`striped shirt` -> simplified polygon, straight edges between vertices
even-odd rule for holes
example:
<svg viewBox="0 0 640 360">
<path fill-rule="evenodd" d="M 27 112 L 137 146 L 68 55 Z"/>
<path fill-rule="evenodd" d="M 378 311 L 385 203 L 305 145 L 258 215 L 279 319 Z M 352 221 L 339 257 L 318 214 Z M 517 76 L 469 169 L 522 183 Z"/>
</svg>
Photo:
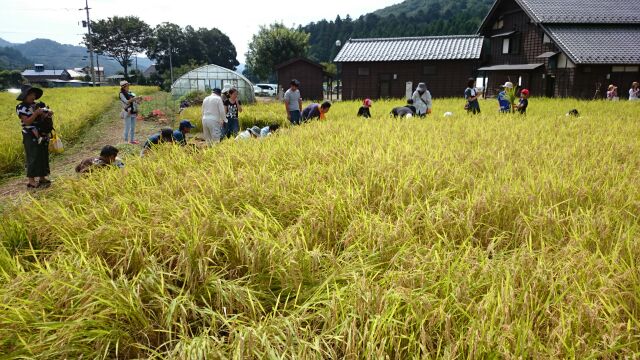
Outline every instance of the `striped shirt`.
<svg viewBox="0 0 640 360">
<path fill-rule="evenodd" d="M 30 105 L 25 103 L 21 103 L 16 106 L 16 111 L 19 118 L 21 122 L 22 130 L 23 133 L 26 134 L 37 128 L 33 125 L 27 125 L 24 123 L 22 118 L 25 116 L 30 118 L 33 114 L 35 109 L 35 104 Z"/>
</svg>

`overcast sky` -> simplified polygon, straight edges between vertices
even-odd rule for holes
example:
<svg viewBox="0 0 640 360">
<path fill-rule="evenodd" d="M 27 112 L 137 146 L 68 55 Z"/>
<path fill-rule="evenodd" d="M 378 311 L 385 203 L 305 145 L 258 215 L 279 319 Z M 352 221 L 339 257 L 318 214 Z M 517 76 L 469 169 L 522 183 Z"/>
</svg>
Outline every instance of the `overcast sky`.
<svg viewBox="0 0 640 360">
<path fill-rule="evenodd" d="M 261 0 L 228 1 L 212 0 L 207 1 L 185 0 L 172 1 L 148 0 L 89 0 L 92 20 L 102 19 L 116 15 L 121 16 L 133 15 L 139 17 L 152 26 L 165 22 L 175 23 L 183 27 L 189 25 L 195 27 L 216 27 L 229 36 L 238 51 L 238 60 L 243 63 L 248 44 L 260 25 L 281 22 L 289 26 L 304 24 L 323 19 L 334 19 L 338 15 L 344 17 L 348 14 L 355 18 L 359 16 L 390 5 L 401 2 L 401 0 L 379 0 L 357 1 L 335 0 L 311 1 Z M 0 38 L 16 43 L 21 43 L 37 38 L 47 38 L 66 44 L 79 45 L 84 30 L 79 23 L 87 15 L 77 10 L 85 5 L 84 0 L 0 0 Z"/>
</svg>

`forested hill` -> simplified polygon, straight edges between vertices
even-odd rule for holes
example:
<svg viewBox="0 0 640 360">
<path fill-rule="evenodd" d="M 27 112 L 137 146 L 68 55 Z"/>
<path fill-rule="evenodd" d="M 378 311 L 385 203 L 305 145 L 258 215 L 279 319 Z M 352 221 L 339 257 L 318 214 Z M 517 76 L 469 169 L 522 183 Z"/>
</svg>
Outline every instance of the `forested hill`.
<svg viewBox="0 0 640 360">
<path fill-rule="evenodd" d="M 310 56 L 319 61 L 332 61 L 338 50 L 335 45 L 336 39 L 344 42 L 350 38 L 424 36 L 474 34 L 489 10 L 494 0 L 462 0 L 454 2 L 446 0 L 407 0 L 403 2 L 354 19 L 348 16 L 343 19 L 338 16 L 333 22 L 324 20 L 299 27 L 310 35 Z"/>
</svg>

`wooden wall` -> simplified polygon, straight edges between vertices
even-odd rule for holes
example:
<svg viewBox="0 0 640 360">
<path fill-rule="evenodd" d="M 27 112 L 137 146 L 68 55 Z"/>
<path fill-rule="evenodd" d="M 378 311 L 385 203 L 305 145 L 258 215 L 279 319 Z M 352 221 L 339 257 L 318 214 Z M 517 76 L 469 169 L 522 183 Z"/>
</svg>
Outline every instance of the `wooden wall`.
<svg viewBox="0 0 640 360">
<path fill-rule="evenodd" d="M 300 89 L 301 95 L 304 100 L 315 100 L 319 101 L 324 99 L 323 85 L 324 79 L 323 69 L 304 61 L 297 61 L 278 70 L 278 86 L 286 91 L 290 86 L 291 79 L 297 79 L 301 82 Z"/>
<path fill-rule="evenodd" d="M 425 82 L 433 97 L 463 97 L 468 78 L 475 77 L 479 62 L 474 60 L 465 60 L 463 61 L 419 61 L 397 62 L 353 63 L 342 63 L 341 77 L 343 82 L 343 96 L 344 100 L 371 98 L 404 98 L 406 93 L 406 82 L 412 82 L 414 91 L 418 83 Z"/>
</svg>

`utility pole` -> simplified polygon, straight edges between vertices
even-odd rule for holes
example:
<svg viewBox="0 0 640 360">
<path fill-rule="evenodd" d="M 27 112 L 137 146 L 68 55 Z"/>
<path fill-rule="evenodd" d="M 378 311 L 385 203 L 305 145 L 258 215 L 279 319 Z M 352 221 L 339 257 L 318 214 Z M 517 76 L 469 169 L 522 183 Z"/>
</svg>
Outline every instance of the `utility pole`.
<svg viewBox="0 0 640 360">
<path fill-rule="evenodd" d="M 86 4 L 84 9 L 78 9 L 81 10 L 86 10 L 87 22 L 88 44 L 90 56 L 90 72 L 92 80 L 92 83 L 95 88 L 96 84 L 95 79 L 94 58 L 91 28 L 90 16 L 89 11 L 90 9 L 88 5 L 88 0 L 85 0 L 85 4 Z"/>
<path fill-rule="evenodd" d="M 169 50 L 169 54 L 170 68 L 171 86 L 172 88 L 174 81 L 173 73 L 172 56 L 171 39 L 170 36 L 168 40 Z"/>
</svg>

